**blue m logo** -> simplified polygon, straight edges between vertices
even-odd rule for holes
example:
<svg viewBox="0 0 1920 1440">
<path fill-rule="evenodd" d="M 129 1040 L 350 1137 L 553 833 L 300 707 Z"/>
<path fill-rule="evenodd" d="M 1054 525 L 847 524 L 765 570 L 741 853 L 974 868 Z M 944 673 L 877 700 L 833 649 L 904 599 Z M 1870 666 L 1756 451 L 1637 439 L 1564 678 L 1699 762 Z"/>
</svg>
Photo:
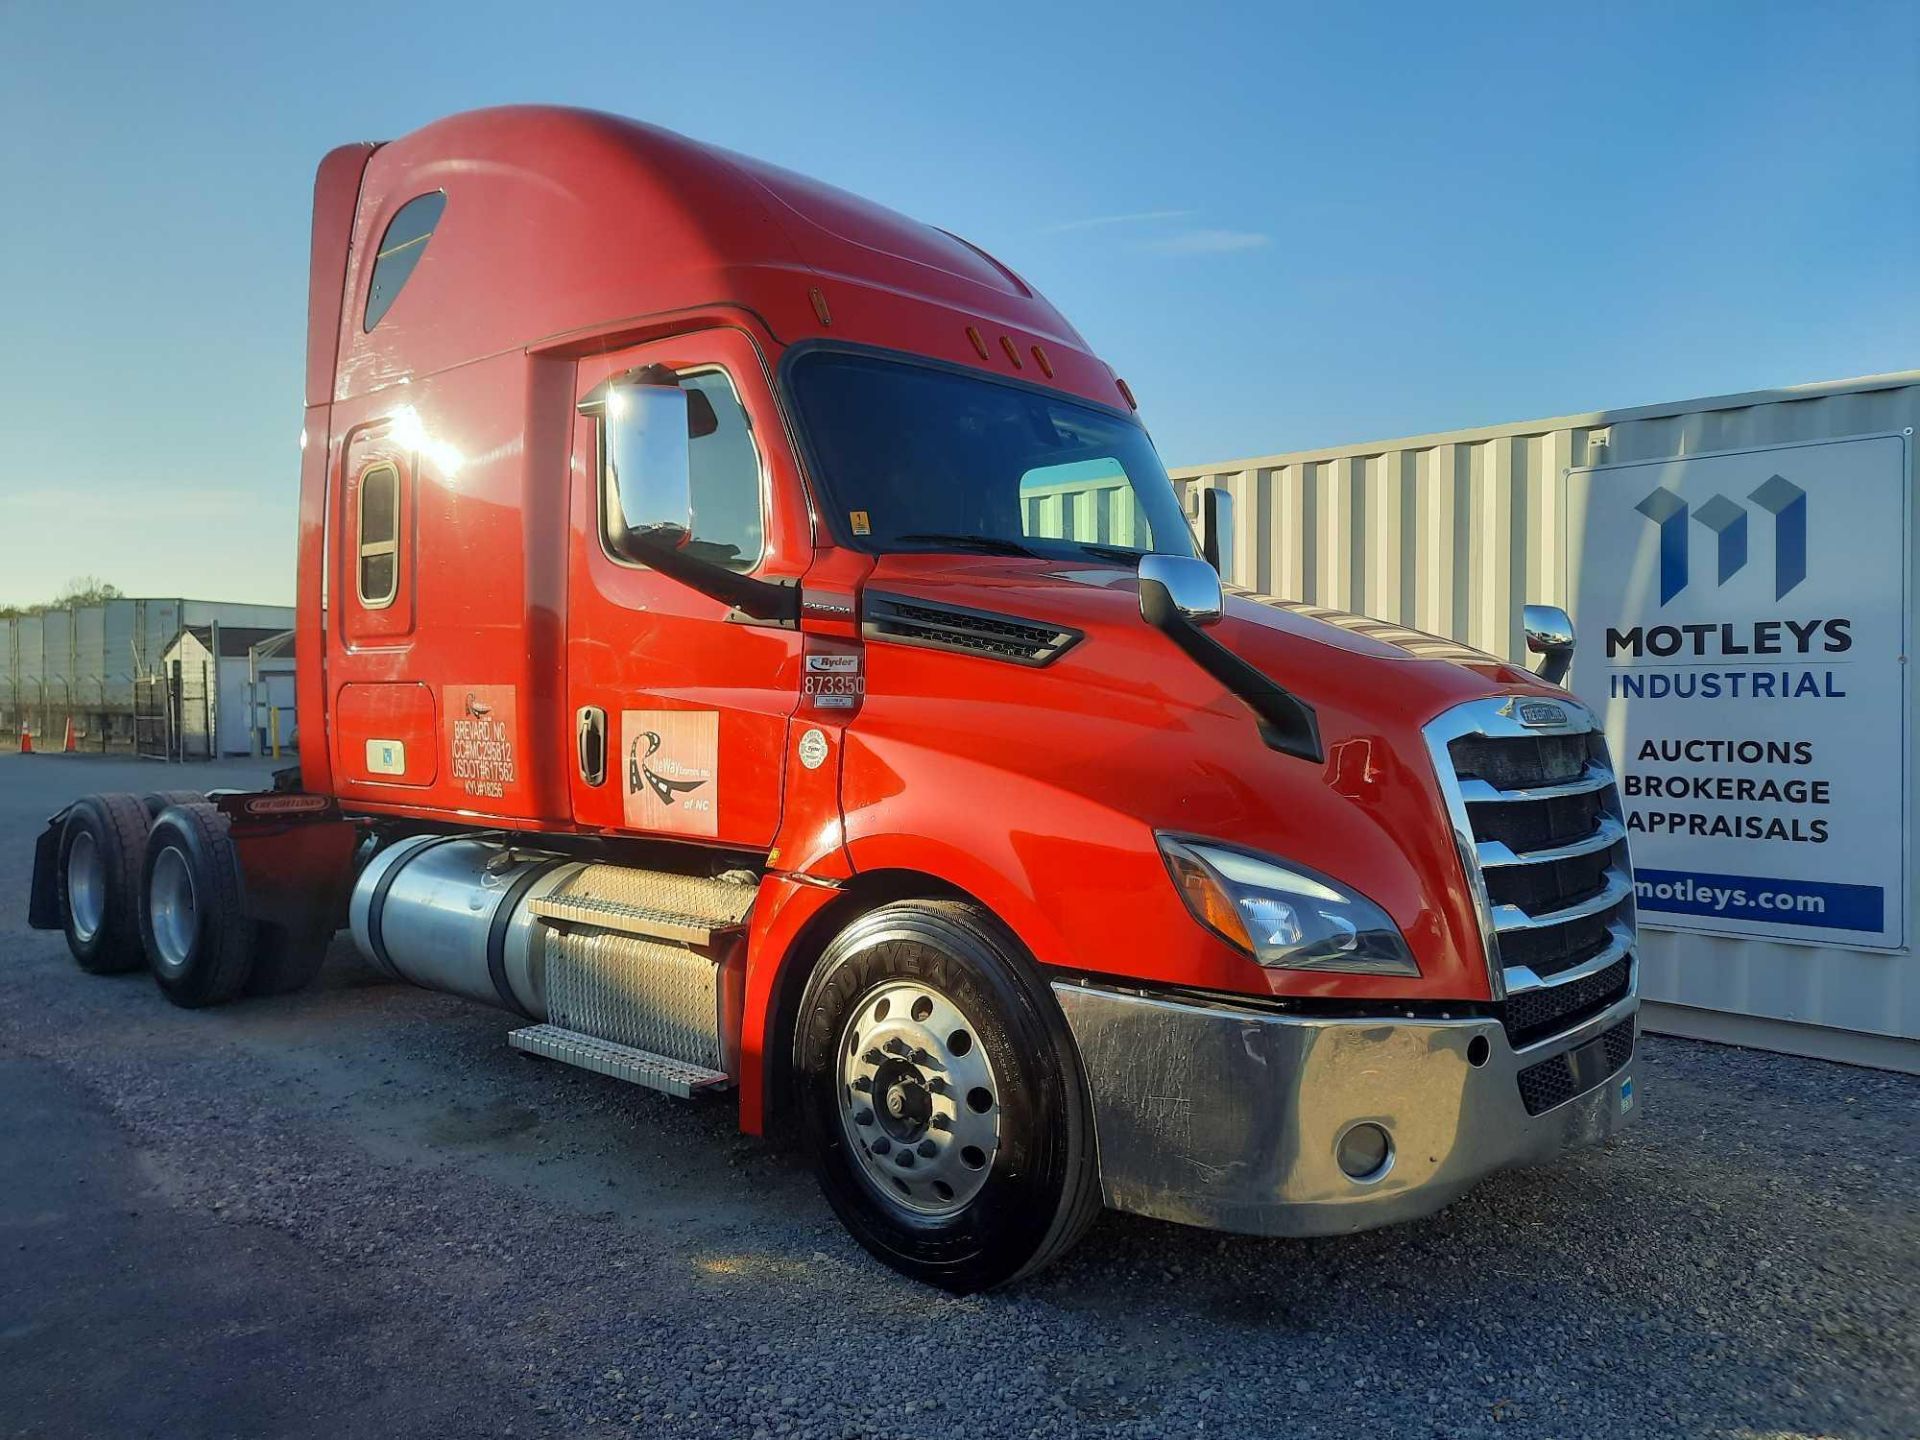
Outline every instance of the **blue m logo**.
<svg viewBox="0 0 1920 1440">
<path fill-rule="evenodd" d="M 1773 517 L 1775 556 L 1774 599 L 1783 598 L 1805 579 L 1807 540 L 1805 491 L 1776 473 L 1750 493 L 1748 498 Z M 1663 606 L 1687 587 L 1689 579 L 1689 504 L 1678 493 L 1660 486 L 1634 507 L 1659 528 L 1660 602 Z M 1717 584 L 1723 584 L 1744 567 L 1747 559 L 1747 509 L 1722 494 L 1716 494 L 1692 512 L 1692 518 L 1716 536 Z"/>
</svg>

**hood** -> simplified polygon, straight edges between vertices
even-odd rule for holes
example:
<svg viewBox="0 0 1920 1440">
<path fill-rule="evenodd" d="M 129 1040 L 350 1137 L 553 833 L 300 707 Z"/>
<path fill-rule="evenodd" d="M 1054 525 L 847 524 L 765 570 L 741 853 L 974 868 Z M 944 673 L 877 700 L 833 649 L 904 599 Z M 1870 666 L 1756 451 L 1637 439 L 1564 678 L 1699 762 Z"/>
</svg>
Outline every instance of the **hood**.
<svg viewBox="0 0 1920 1440">
<path fill-rule="evenodd" d="M 1393 717 L 1418 726 L 1455 703 L 1525 689 L 1557 694 L 1528 671 L 1458 641 L 1346 611 L 1283 599 L 1229 586 L 1224 618 L 1209 632 L 1231 650 L 1320 710 L 1328 706 L 1379 722 Z M 1070 627 L 1092 638 L 1154 644 L 1160 664 L 1184 666 L 1191 663 L 1170 651 L 1140 617 L 1136 574 L 1116 566 L 953 555 L 896 554 L 880 557 L 867 587 Z M 1396 668 L 1386 684 L 1373 662 L 1390 662 Z"/>
<path fill-rule="evenodd" d="M 1265 743 L 1250 708 L 1140 615 L 1137 577 L 1130 568 L 997 556 L 900 554 L 877 557 L 863 588 L 863 624 L 876 635 L 917 638 L 867 648 L 867 696 L 849 732 L 843 796 L 849 844 L 887 825 L 888 805 L 912 803 L 914 775 L 927 776 L 921 794 L 967 795 L 968 805 L 890 824 L 919 837 L 979 821 L 955 866 L 982 885 L 1001 872 L 1032 877 L 1005 904 L 1046 892 L 1048 904 L 1029 918 L 1044 958 L 1047 933 L 1070 922 L 1128 957 L 1123 973 L 1226 990 L 1343 997 L 1448 998 L 1486 995 L 1488 982 L 1476 915 L 1424 726 L 1451 707 L 1495 695 L 1566 696 L 1521 669 L 1438 636 L 1330 610 L 1235 591 L 1210 636 L 1313 708 L 1324 756 L 1318 762 Z M 1259 969 L 1197 931 L 1183 911 L 1158 938 L 1165 954 L 1110 931 L 1113 886 L 1157 895 L 1166 875 L 1153 834 L 1202 836 L 1305 865 L 1367 895 L 1396 921 L 1422 967 L 1419 979 Z M 863 851 L 861 863 L 878 869 L 907 863 L 885 847 Z"/>
</svg>

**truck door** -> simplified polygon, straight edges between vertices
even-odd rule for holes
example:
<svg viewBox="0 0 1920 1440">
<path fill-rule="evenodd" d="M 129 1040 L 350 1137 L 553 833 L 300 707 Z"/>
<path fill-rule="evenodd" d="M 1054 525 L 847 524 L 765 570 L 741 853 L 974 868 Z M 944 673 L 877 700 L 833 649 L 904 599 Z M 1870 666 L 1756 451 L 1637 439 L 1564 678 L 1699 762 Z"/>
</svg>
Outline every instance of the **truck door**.
<svg viewBox="0 0 1920 1440">
<path fill-rule="evenodd" d="M 580 826 L 752 849 L 770 848 L 779 823 L 786 727 L 799 698 L 800 640 L 795 628 L 754 621 L 648 567 L 615 558 L 604 537 L 608 501 L 598 418 L 578 414 L 574 433 L 567 627 L 567 683 L 576 747 L 571 782 L 574 816 Z M 580 362 L 576 399 L 583 399 L 609 376 L 645 364 L 666 364 L 712 405 L 714 429 L 689 441 L 695 514 L 692 545 L 700 555 L 764 580 L 796 584 L 810 554 L 806 513 L 762 357 L 749 335 L 734 329 L 713 329 Z"/>
<path fill-rule="evenodd" d="M 341 795 L 370 800 L 409 800 L 410 794 L 432 785 L 438 773 L 436 714 L 431 691 L 410 673 L 416 626 L 417 477 L 410 450 L 393 435 L 391 422 L 384 418 L 353 427 L 342 444 L 339 478 L 329 523 L 334 566 L 327 680 L 331 688 L 333 775 Z"/>
</svg>

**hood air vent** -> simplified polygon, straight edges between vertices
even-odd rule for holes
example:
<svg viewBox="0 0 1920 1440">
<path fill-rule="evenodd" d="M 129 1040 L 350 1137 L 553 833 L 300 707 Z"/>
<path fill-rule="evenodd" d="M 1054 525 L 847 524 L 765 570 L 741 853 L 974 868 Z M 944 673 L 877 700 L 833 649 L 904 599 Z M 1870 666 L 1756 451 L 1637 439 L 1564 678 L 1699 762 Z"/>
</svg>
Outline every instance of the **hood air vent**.
<svg viewBox="0 0 1920 1440">
<path fill-rule="evenodd" d="M 863 636 L 870 641 L 886 641 L 963 652 L 1034 666 L 1047 665 L 1084 637 L 1081 632 L 1003 614 L 891 594 L 868 592 L 863 599 Z"/>
</svg>

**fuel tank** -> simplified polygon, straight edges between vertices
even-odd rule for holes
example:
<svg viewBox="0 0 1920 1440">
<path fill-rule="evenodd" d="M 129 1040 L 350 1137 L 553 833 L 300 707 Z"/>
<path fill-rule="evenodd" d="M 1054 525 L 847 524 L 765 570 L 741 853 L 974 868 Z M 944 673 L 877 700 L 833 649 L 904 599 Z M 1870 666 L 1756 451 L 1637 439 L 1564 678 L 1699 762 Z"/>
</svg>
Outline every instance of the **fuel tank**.
<svg viewBox="0 0 1920 1440">
<path fill-rule="evenodd" d="M 402 840 L 377 853 L 361 872 L 350 901 L 350 924 L 357 946 L 370 962 L 394 978 L 490 1004 L 570 1032 L 721 1074 L 733 1074 L 744 968 L 745 923 L 758 889 L 757 877 L 740 871 L 718 878 L 591 862 L 464 835 L 422 835 Z"/>
<path fill-rule="evenodd" d="M 350 925 L 358 949 L 372 963 L 396 979 L 499 1006 L 537 1020 L 547 1019 L 543 927 L 529 903 L 549 894 L 587 868 L 583 863 L 548 853 L 520 849 L 467 837 L 426 835 L 406 838 L 379 852 L 360 874 L 350 901 Z"/>
</svg>

